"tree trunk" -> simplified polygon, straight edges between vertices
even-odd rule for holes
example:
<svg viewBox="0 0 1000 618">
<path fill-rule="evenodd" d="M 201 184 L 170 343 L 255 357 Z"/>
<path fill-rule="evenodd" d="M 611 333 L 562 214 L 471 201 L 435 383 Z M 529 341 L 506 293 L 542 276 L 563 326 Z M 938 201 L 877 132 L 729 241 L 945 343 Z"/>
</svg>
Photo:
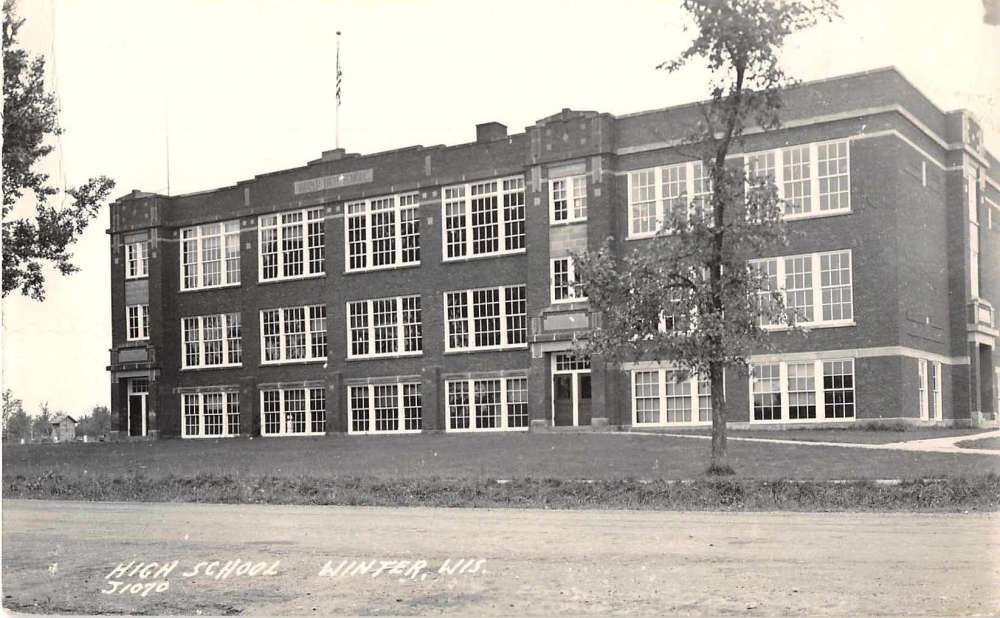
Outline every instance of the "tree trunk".
<svg viewBox="0 0 1000 618">
<path fill-rule="evenodd" d="M 712 410 L 712 445 L 710 471 L 718 473 L 726 473 L 731 469 L 728 463 L 727 452 L 726 423 L 726 406 L 724 386 L 724 366 L 722 362 L 712 361 L 709 365 L 709 375 L 711 386 Z"/>
</svg>

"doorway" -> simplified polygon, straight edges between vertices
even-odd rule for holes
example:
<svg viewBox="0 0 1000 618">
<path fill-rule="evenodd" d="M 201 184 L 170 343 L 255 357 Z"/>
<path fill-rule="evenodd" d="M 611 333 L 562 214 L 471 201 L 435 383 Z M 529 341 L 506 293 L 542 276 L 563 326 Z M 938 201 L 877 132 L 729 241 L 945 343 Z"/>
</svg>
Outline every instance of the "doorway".
<svg viewBox="0 0 1000 618">
<path fill-rule="evenodd" d="M 571 353 L 559 353 L 552 356 L 552 422 L 554 426 L 587 426 L 591 424 L 592 412 L 591 406 L 592 394 L 590 358 L 575 356 Z"/>
<path fill-rule="evenodd" d="M 147 409 L 147 403 L 149 387 L 149 380 L 146 378 L 132 378 L 128 380 L 127 428 L 129 436 L 145 436 L 147 431 L 146 425 Z"/>
</svg>

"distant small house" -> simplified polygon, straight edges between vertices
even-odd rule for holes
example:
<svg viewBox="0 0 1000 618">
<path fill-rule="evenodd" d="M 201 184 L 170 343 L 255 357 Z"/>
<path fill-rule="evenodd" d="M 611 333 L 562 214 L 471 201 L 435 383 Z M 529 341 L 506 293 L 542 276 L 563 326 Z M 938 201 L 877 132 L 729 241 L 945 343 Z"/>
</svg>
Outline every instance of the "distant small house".
<svg viewBox="0 0 1000 618">
<path fill-rule="evenodd" d="M 53 429 L 52 434 L 53 440 L 57 442 L 70 442 L 76 439 L 76 426 L 79 422 L 68 415 L 60 415 L 52 420 L 51 423 Z"/>
</svg>

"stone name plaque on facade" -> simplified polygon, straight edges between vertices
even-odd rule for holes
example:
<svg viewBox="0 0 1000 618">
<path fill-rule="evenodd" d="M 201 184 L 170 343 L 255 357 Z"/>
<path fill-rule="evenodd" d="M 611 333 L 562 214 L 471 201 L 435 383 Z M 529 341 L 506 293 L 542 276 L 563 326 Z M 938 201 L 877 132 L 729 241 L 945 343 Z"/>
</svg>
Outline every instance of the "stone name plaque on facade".
<svg viewBox="0 0 1000 618">
<path fill-rule="evenodd" d="M 373 181 L 373 170 L 370 168 L 338 174 L 320 177 L 294 182 L 294 192 L 296 195 L 313 192 L 338 188 L 358 184 L 369 183 Z"/>
</svg>

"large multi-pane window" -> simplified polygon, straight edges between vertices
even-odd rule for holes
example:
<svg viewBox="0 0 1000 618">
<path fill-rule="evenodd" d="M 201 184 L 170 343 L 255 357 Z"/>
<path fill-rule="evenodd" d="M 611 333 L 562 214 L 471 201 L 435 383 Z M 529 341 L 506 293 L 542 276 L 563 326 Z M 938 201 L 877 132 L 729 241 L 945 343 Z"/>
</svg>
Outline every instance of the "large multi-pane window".
<svg viewBox="0 0 1000 618">
<path fill-rule="evenodd" d="M 550 297 L 552 303 L 570 302 L 587 299 L 579 283 L 579 280 L 575 270 L 574 261 L 571 257 L 553 258 L 550 263 Z"/>
<path fill-rule="evenodd" d="M 240 416 L 239 393 L 235 391 L 213 391 L 213 392 L 182 393 L 182 438 L 214 438 L 236 436 L 240 431 Z"/>
<path fill-rule="evenodd" d="M 181 290 L 189 290 L 240 284 L 240 222 L 236 220 L 202 225 L 182 229 L 180 250 L 181 256 Z"/>
<path fill-rule="evenodd" d="M 373 384 L 351 385 L 349 389 L 350 420 L 349 433 L 355 434 L 366 433 L 398 433 L 419 432 L 422 428 L 422 400 L 420 383 L 387 383 L 385 384 Z"/>
<path fill-rule="evenodd" d="M 325 224 L 322 207 L 306 210 L 272 214 L 259 217 L 258 222 L 259 246 L 259 281 L 269 281 L 299 278 L 325 274 Z"/>
<path fill-rule="evenodd" d="M 527 404 L 527 377 L 506 377 L 502 378 L 450 380 L 446 381 L 447 412 L 447 431 L 484 431 L 527 430 L 529 423 Z"/>
<path fill-rule="evenodd" d="M 422 320 L 420 295 L 369 300 L 354 301 L 347 304 L 348 325 L 348 358 L 356 358 L 414 354 L 422 353 Z"/>
<path fill-rule="evenodd" d="M 849 421 L 855 419 L 854 363 L 853 359 L 831 359 L 825 360 L 778 361 L 755 363 L 751 366 L 750 384 L 751 398 L 751 420 L 756 422 L 781 421 Z"/>
<path fill-rule="evenodd" d="M 845 140 L 830 142 L 805 144 L 768 151 L 746 154 L 747 173 L 753 183 L 764 177 L 769 177 L 778 190 L 778 195 L 785 203 L 784 217 L 788 219 L 803 218 L 850 212 L 849 142 Z"/>
<path fill-rule="evenodd" d="M 526 346 L 527 342 L 526 285 L 445 292 L 446 351 L 488 349 L 501 349 Z"/>
<path fill-rule="evenodd" d="M 445 260 L 519 252 L 525 250 L 525 190 L 523 177 L 514 177 L 452 186 L 443 188 L 443 251 Z"/>
<path fill-rule="evenodd" d="M 752 261 L 751 265 L 767 277 L 768 290 L 762 290 L 758 293 L 763 304 L 769 302 L 769 290 L 781 290 L 784 294 L 786 309 L 796 322 L 803 325 L 848 325 L 853 323 L 852 254 L 850 250 L 772 258 Z M 777 326 L 776 322 L 764 326 Z"/>
<path fill-rule="evenodd" d="M 634 425 L 677 425 L 706 423 L 711 421 L 712 404 L 710 382 L 694 374 L 670 369 L 653 368 L 645 369 L 632 370 L 632 405 Z"/>
<path fill-rule="evenodd" d="M 403 266 L 420 264 L 419 198 L 419 193 L 408 193 L 352 202 L 346 204 L 345 245 L 347 272 L 391 268 Z"/>
<path fill-rule="evenodd" d="M 672 165 L 629 172 L 629 219 L 628 238 L 650 237 L 661 231 L 669 220 L 679 218 L 685 219 L 700 209 L 707 209 L 711 193 L 711 184 L 707 169 L 699 160 Z"/>
<path fill-rule="evenodd" d="M 549 196 L 550 210 L 550 224 L 578 222 L 587 220 L 587 175 L 580 175 L 571 177 L 554 179 L 550 180 L 550 192 Z"/>
<path fill-rule="evenodd" d="M 326 398 L 325 389 L 321 386 L 304 386 L 297 388 L 270 388 L 261 390 L 261 436 L 279 435 L 313 435 L 326 433 Z"/>
<path fill-rule="evenodd" d="M 326 309 L 325 305 L 269 309 L 260 311 L 262 363 L 301 362 L 327 359 L 327 340 Z"/>
<path fill-rule="evenodd" d="M 126 279 L 135 279 L 148 277 L 149 242 L 145 240 L 140 241 L 125 243 L 126 260 L 125 267 L 125 275 Z"/>
<path fill-rule="evenodd" d="M 182 350 L 182 368 L 238 366 L 242 361 L 241 326 L 241 317 L 239 313 L 186 317 L 181 319 Z"/>
<path fill-rule="evenodd" d="M 147 304 L 126 305 L 126 340 L 131 341 L 145 340 L 149 339 L 149 308 Z"/>
</svg>

